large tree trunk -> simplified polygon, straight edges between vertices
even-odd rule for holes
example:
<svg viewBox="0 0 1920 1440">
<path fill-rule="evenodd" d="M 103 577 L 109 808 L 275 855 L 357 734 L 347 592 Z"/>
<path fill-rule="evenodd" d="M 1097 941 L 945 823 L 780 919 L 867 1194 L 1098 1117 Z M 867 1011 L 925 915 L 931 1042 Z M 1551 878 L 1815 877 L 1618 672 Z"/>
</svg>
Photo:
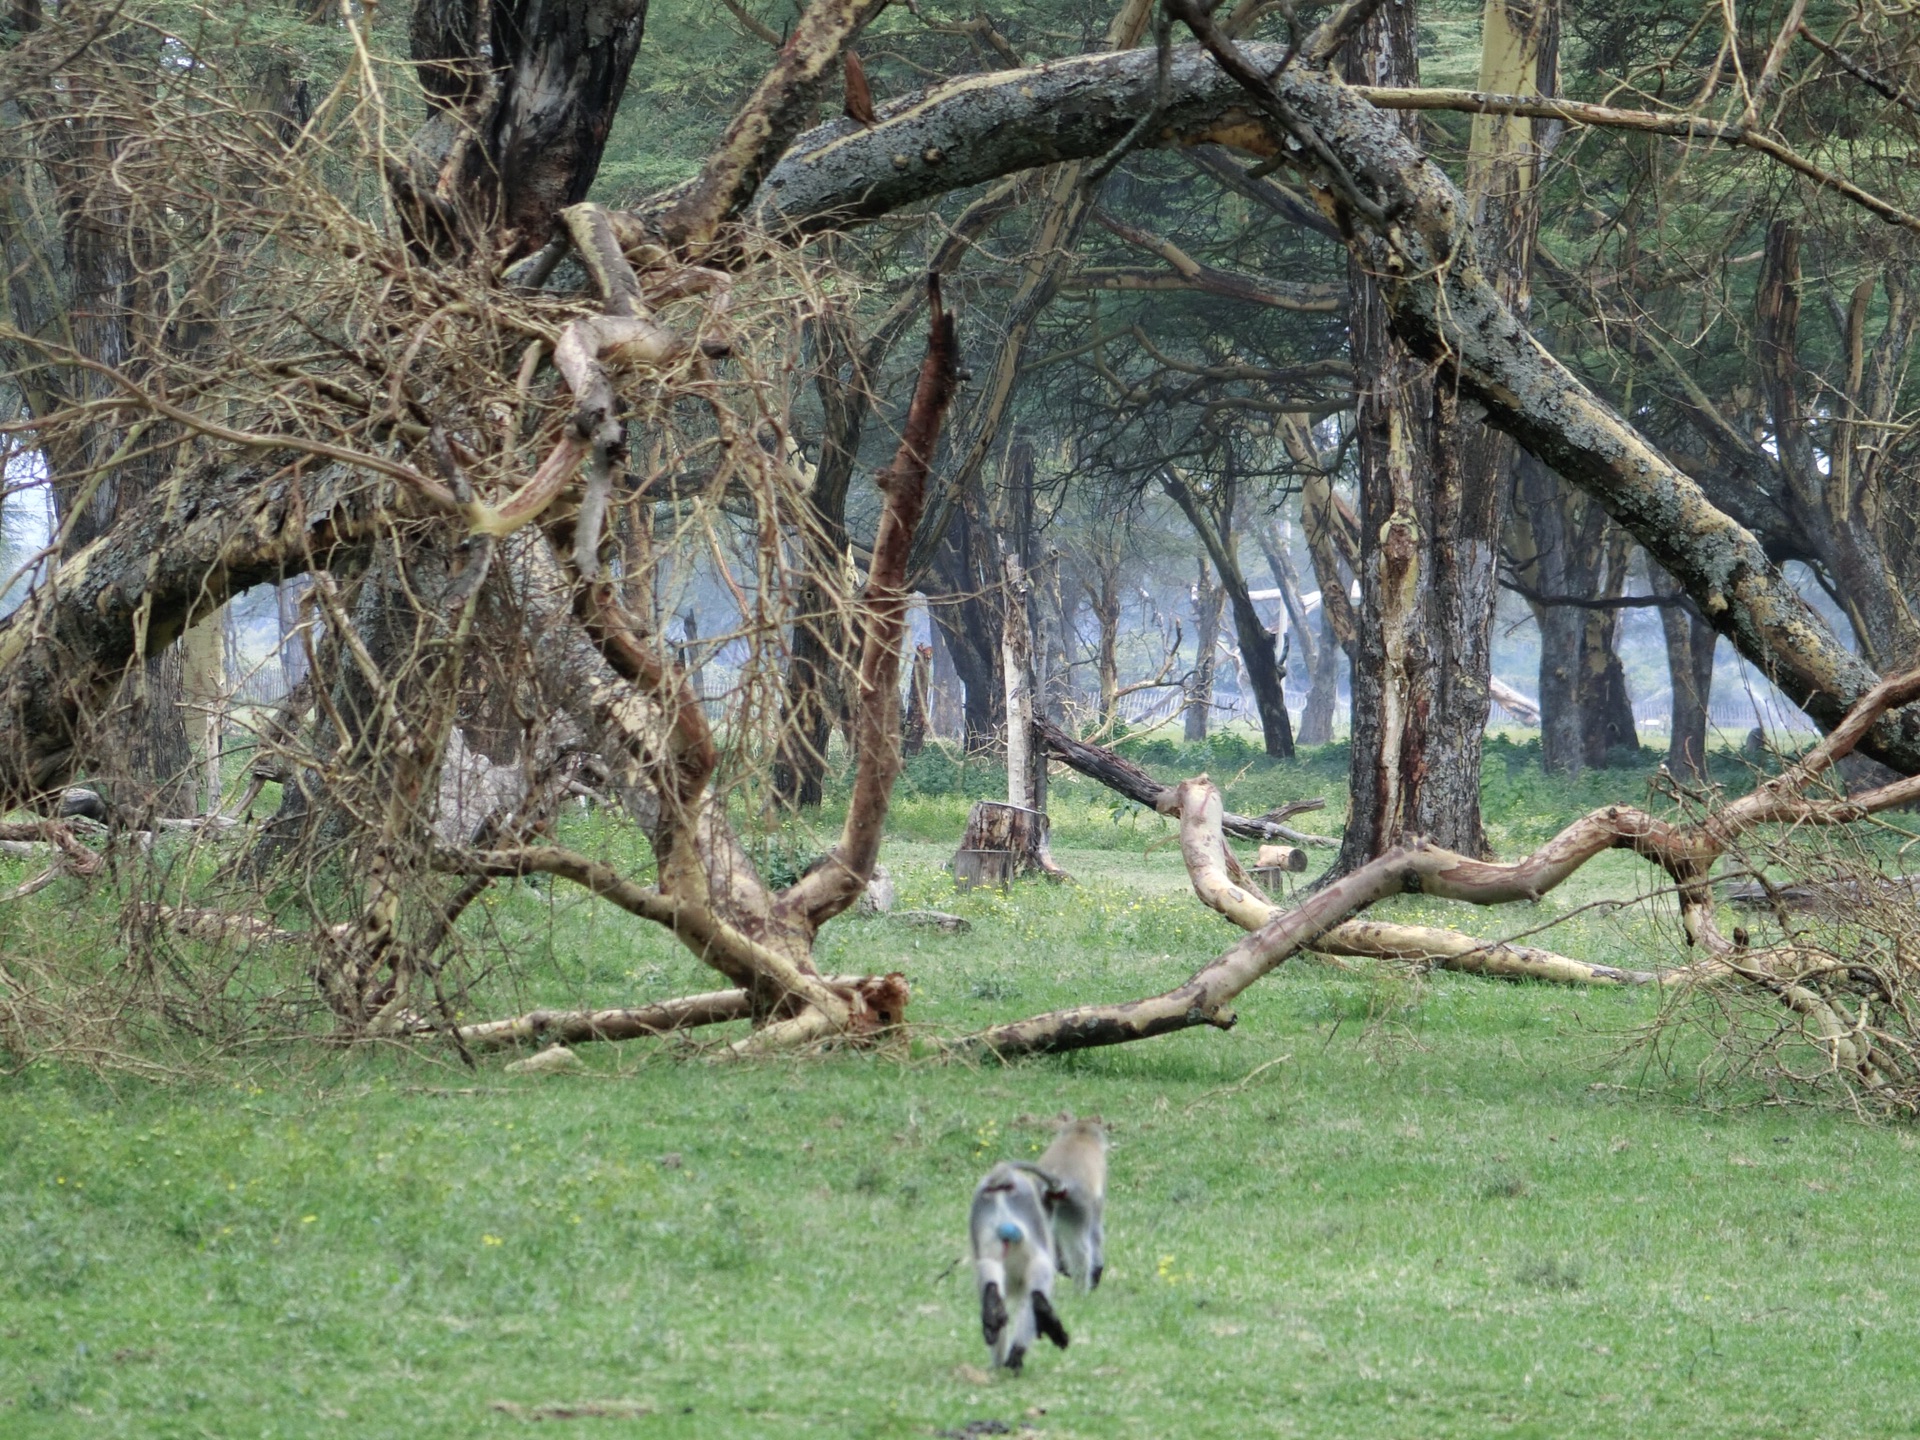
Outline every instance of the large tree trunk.
<svg viewBox="0 0 1920 1440">
<path fill-rule="evenodd" d="M 157 353 L 189 351 L 200 334 L 166 293 L 167 236 L 156 233 L 120 173 L 151 140 L 144 127 L 160 62 L 157 34 L 125 26 L 96 37 L 104 68 L 68 76 L 58 117 L 18 107 L 42 123 L 32 129 L 57 209 L 57 225 L 30 235 L 30 203 L 24 190 L 8 199 L 13 215 L 0 215 L 14 269 L 6 288 L 13 318 L 26 334 L 59 333 L 79 356 L 139 379 L 151 373 Z M 97 404 L 101 412 L 88 423 L 52 426 L 39 438 L 53 498 L 56 533 L 64 555 L 79 553 L 166 481 L 177 456 L 178 428 L 114 409 L 117 385 L 97 370 L 50 366 L 26 369 L 19 388 L 31 416 L 44 421 Z M 182 702 L 183 659 L 177 652 L 162 652 L 129 674 L 97 732 L 94 778 L 122 813 L 175 818 L 198 813 L 199 786 Z M 38 28 L 38 6 L 20 8 L 16 17 L 26 29 Z"/>
<path fill-rule="evenodd" d="M 414 136 L 404 162 L 389 166 L 388 180 L 408 231 L 421 250 L 445 256 L 498 253 L 511 260 L 548 243 L 561 210 L 586 199 L 645 27 L 648 0 L 574 0 L 549 8 L 537 0 L 508 0 L 488 7 L 471 0 L 414 0 L 409 25 L 410 49 L 427 102 L 429 119 Z"/>
<path fill-rule="evenodd" d="M 1361 603 L 1353 671 L 1349 814 L 1339 866 L 1349 870 L 1416 835 L 1470 855 L 1485 848 L 1479 812 L 1480 749 L 1487 713 L 1494 543 L 1486 525 L 1495 508 L 1486 473 L 1463 474 L 1456 397 L 1393 331 L 1390 305 L 1368 257 L 1356 252 L 1349 264 L 1351 346 L 1355 371 Z M 1375 86 L 1418 86 L 1418 23 L 1411 3 L 1383 6 L 1354 34 L 1344 67 L 1348 79 Z M 1405 116 L 1399 126 L 1411 140 L 1418 122 Z"/>
<path fill-rule="evenodd" d="M 1670 735 L 1666 766 L 1672 774 L 1689 784 L 1701 784 L 1708 778 L 1707 755 L 1711 690 L 1718 637 L 1682 599 L 1681 587 L 1663 569 L 1649 561 L 1649 578 L 1653 592 L 1673 601 L 1660 609 L 1666 647 L 1671 690 Z"/>
<path fill-rule="evenodd" d="M 1416 834 L 1471 855 L 1485 849 L 1479 806 L 1480 758 L 1488 712 L 1499 540 L 1516 448 L 1508 436 L 1458 414 L 1452 389 L 1394 333 L 1389 304 L 1369 261 L 1357 253 L 1348 273 L 1354 299 L 1351 331 L 1359 396 L 1357 409 L 1362 605 L 1353 686 L 1352 803 L 1340 864 L 1349 869 Z M 1515 117 L 1475 117 L 1466 186 L 1485 274 L 1508 311 L 1524 320 L 1537 215 L 1535 192 L 1538 155 L 1531 122 Z M 1533 4 L 1488 0 L 1483 23 L 1482 87 L 1504 93 L 1552 93 L 1557 87 L 1557 10 L 1553 0 Z M 1350 43 L 1347 75 L 1373 85 L 1418 86 L 1418 31 L 1414 4 L 1382 6 Z M 1400 127 L 1410 139 L 1418 130 L 1410 115 Z"/>
</svg>

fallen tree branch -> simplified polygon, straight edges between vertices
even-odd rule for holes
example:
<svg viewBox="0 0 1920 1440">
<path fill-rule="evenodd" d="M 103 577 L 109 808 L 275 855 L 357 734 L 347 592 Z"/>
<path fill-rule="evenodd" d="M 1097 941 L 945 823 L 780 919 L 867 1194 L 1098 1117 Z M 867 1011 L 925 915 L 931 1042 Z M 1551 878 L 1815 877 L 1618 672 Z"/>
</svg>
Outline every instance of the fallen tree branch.
<svg viewBox="0 0 1920 1440">
<path fill-rule="evenodd" d="M 1461 973 L 1574 985 L 1631 986 L 1672 983 L 1675 977 L 1694 979 L 1690 972 L 1632 970 L 1581 961 L 1535 947 L 1484 940 L 1443 928 L 1354 919 L 1344 922 L 1325 933 L 1310 947 L 1316 954 L 1407 961 Z"/>
<path fill-rule="evenodd" d="M 1518 862 L 1482 862 L 1417 841 L 1370 861 L 1289 910 L 1278 910 L 1234 880 L 1224 837 L 1219 790 L 1205 776 L 1181 783 L 1169 807 L 1181 817 L 1182 852 L 1200 899 L 1251 933 L 1176 989 L 1145 999 L 1052 1012 L 964 1037 L 947 1048 L 1010 1057 L 1123 1043 L 1198 1025 L 1232 1027 L 1232 999 L 1299 950 L 1342 944 L 1336 933 L 1350 916 L 1393 893 L 1414 892 L 1486 905 L 1538 899 L 1603 850 L 1628 847 L 1660 867 L 1676 881 L 1688 940 L 1707 953 L 1691 966 L 1649 977 L 1511 946 L 1485 947 L 1464 936 L 1442 940 L 1441 961 L 1485 957 L 1462 968 L 1584 983 L 1710 983 L 1737 976 L 1769 992 L 1807 1021 L 1834 1064 L 1873 1089 L 1886 1089 L 1886 1063 L 1865 1026 L 1866 1002 L 1856 1023 L 1835 1000 L 1805 982 L 1840 963 L 1798 944 L 1751 950 L 1722 936 L 1715 923 L 1709 873 L 1714 862 L 1740 834 L 1768 823 L 1840 824 L 1920 790 L 1920 780 L 1904 781 L 1852 800 L 1810 801 L 1798 792 L 1832 766 L 1889 710 L 1920 695 L 1920 670 L 1877 684 L 1822 742 L 1786 772 L 1692 825 L 1678 825 L 1624 805 L 1593 811 Z M 1345 941 L 1372 954 L 1412 937 L 1391 926 L 1356 928 Z"/>
<path fill-rule="evenodd" d="M 1387 922 L 1346 920 L 1329 928 L 1307 948 L 1322 954 L 1427 962 L 1446 969 L 1511 978 L 1586 985 L 1648 984 L 1668 979 L 1660 974 L 1593 965 L 1539 949 L 1485 941 L 1455 931 Z M 1177 789 L 1182 853 L 1196 894 L 1204 903 L 1247 931 L 1258 931 L 1284 913 L 1241 883 L 1222 833 L 1219 791 L 1203 778 L 1185 782 Z M 1437 856 L 1447 853 L 1434 848 L 1430 853 Z"/>
<path fill-rule="evenodd" d="M 752 1000 L 746 989 L 729 989 L 636 1007 L 574 1011 L 538 1009 L 518 1017 L 457 1026 L 452 1033 L 470 1051 L 483 1052 L 530 1044 L 612 1041 L 662 1035 L 686 1029 L 752 1018 Z"/>
<path fill-rule="evenodd" d="M 505 876 L 547 873 L 570 881 L 629 912 L 668 928 L 705 961 L 725 973 L 742 971 L 776 981 L 785 991 L 809 1003 L 844 1006 L 817 975 L 805 974 L 792 959 L 760 943 L 715 915 L 708 907 L 681 900 L 629 880 L 604 863 L 560 846 L 532 846 L 500 851 L 438 852 L 433 867 L 454 874 Z"/>
<path fill-rule="evenodd" d="M 947 1048 L 963 1053 L 987 1053 L 1003 1059 L 1124 1043 L 1204 1024 L 1226 1030 L 1237 1022 L 1230 1003 L 1248 987 L 1351 914 L 1406 888 L 1409 880 L 1433 862 L 1426 846 L 1398 847 L 1327 886 L 1291 910 L 1280 912 L 1175 989 L 1144 999 L 1058 1011 L 999 1026 L 958 1040 Z M 1189 781 L 1188 785 L 1214 789 L 1208 781 Z"/>
<path fill-rule="evenodd" d="M 1176 787 L 1162 784 L 1141 768 L 1107 748 L 1075 737 L 1047 720 L 1036 718 L 1034 722 L 1035 737 L 1071 768 L 1134 801 L 1169 816 L 1178 816 Z M 1324 808 L 1325 801 L 1318 798 L 1289 802 L 1256 819 L 1229 813 L 1221 817 L 1226 832 L 1239 838 L 1261 840 L 1284 839 L 1294 844 L 1338 848 L 1339 840 L 1296 830 L 1280 822 L 1291 815 Z"/>
</svg>

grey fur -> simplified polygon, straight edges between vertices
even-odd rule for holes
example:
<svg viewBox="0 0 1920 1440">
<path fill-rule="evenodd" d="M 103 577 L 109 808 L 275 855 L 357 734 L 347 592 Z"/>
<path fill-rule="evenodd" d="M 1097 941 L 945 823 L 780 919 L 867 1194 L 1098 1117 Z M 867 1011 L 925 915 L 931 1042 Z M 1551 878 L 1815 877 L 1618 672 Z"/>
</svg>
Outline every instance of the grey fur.
<svg viewBox="0 0 1920 1440">
<path fill-rule="evenodd" d="M 1070 1338 L 1051 1308 L 1051 1293 L 1056 1271 L 1052 1230 L 1041 1185 L 1027 1169 L 1005 1162 L 995 1165 L 975 1190 L 968 1220 L 981 1308 L 983 1336 L 991 1348 L 994 1364 L 1018 1371 L 1037 1336 L 1044 1333 L 1063 1349 Z M 1004 1225 L 1017 1232 L 1013 1239 L 1004 1238 L 1000 1232 Z"/>
</svg>

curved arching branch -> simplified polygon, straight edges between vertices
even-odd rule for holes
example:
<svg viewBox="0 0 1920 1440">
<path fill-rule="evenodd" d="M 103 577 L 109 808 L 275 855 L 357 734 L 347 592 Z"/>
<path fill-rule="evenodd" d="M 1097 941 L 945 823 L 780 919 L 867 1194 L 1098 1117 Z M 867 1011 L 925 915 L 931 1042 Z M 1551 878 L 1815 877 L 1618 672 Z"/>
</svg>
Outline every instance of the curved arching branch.
<svg viewBox="0 0 1920 1440">
<path fill-rule="evenodd" d="M 1321 174 L 1299 154 L 1288 158 L 1344 226 L 1364 263 L 1381 278 L 1395 328 L 1413 349 L 1441 365 L 1500 428 L 1593 497 L 1674 576 L 1715 627 L 1826 729 L 1836 724 L 1879 678 L 1831 630 L 1772 563 L 1758 537 L 1713 505 L 1698 485 L 1543 347 L 1503 302 L 1481 268 L 1468 205 L 1450 179 L 1366 96 L 1327 72 L 1294 66 L 1271 82 L 1290 114 L 1308 124 L 1338 162 L 1339 175 Z M 1194 46 L 1172 55 L 1162 101 L 1156 55 L 1143 51 L 1080 57 L 1036 68 L 962 78 L 895 102 L 871 129 L 836 122 L 803 136 L 770 174 L 747 213 L 762 228 L 794 237 L 860 223 L 900 207 L 1024 168 L 1101 154 L 1125 136 L 1137 115 L 1160 100 L 1153 145 L 1180 147 L 1218 141 L 1258 154 L 1275 154 L 1276 144 L 1240 85 Z M 1882 718 L 1860 749 L 1905 772 L 1920 772 L 1920 714 L 1911 707 Z M 1389 221 L 1368 229 L 1366 216 L 1333 198 L 1350 178 Z M 622 237 L 672 240 L 645 211 L 624 218 Z M 1239 51 L 1256 71 L 1269 72 L 1285 57 L 1278 47 L 1249 45 Z"/>
</svg>

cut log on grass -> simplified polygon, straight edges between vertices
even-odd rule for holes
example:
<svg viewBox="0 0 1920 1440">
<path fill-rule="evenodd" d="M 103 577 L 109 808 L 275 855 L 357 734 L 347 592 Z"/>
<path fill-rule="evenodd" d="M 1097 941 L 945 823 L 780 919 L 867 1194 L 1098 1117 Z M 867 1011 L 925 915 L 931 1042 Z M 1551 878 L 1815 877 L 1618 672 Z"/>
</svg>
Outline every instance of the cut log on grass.
<svg viewBox="0 0 1920 1440">
<path fill-rule="evenodd" d="M 1175 787 L 1162 784 L 1138 766 L 1105 747 L 1076 738 L 1050 722 L 1037 718 L 1034 723 L 1035 736 L 1068 766 L 1120 794 L 1162 814 L 1175 815 Z M 1281 822 L 1292 815 L 1324 808 L 1325 800 L 1313 798 L 1289 802 L 1255 818 L 1228 813 L 1222 817 L 1226 832 L 1238 838 L 1266 841 L 1283 840 L 1295 845 L 1337 848 L 1340 842 L 1334 838 L 1297 831 Z"/>
<path fill-rule="evenodd" d="M 1304 872 L 1307 867 L 1307 858 L 1304 851 L 1294 846 L 1264 844 L 1259 847 L 1255 862 L 1255 869 L 1294 873 Z"/>
</svg>

